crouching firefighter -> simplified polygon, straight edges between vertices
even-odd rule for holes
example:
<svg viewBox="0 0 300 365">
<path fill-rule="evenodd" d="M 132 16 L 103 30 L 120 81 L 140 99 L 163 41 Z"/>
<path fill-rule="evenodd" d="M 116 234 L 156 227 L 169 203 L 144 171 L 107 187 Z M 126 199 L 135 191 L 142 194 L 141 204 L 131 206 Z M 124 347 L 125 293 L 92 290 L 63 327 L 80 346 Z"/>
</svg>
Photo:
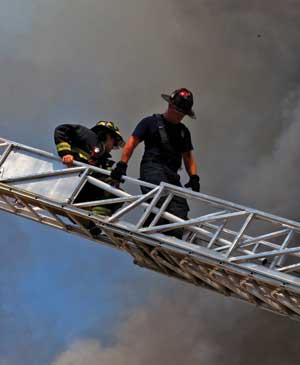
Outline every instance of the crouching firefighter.
<svg viewBox="0 0 300 365">
<path fill-rule="evenodd" d="M 82 125 L 76 124 L 63 124 L 56 127 L 54 137 L 57 151 L 62 160 L 62 162 L 68 166 L 72 166 L 74 160 L 86 163 L 93 166 L 102 168 L 110 171 L 114 162 L 111 158 L 110 152 L 114 149 L 118 149 L 124 146 L 125 143 L 118 127 L 109 121 L 99 121 L 95 126 L 90 129 Z M 110 193 L 105 191 L 87 182 L 81 190 L 73 203 L 79 203 L 106 199 L 115 197 Z M 96 206 L 91 209 L 94 214 L 105 216 L 110 216 L 123 205 L 119 203 L 101 206 Z M 116 186 L 116 182 L 110 177 L 100 173 L 92 172 L 91 176 L 101 180 L 111 185 Z M 84 224 L 90 231 L 95 236 L 101 232 L 91 221 L 88 225 Z"/>
</svg>

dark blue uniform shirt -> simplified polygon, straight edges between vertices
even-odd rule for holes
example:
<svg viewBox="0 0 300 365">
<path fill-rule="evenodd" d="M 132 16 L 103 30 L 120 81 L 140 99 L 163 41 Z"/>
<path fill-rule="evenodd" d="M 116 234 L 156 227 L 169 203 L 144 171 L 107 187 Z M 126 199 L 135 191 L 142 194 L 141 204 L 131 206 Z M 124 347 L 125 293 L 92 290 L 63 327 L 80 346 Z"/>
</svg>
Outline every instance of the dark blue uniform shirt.
<svg viewBox="0 0 300 365">
<path fill-rule="evenodd" d="M 159 126 L 159 119 L 156 115 L 152 115 L 141 120 L 136 127 L 132 134 L 132 135 L 145 143 L 145 150 L 142 161 L 151 160 L 167 164 L 173 171 L 177 171 L 180 168 L 182 159 L 182 153 L 193 150 L 190 133 L 187 127 L 182 123 L 175 124 L 169 122 L 161 115 L 163 121 L 170 145 L 174 151 L 174 155 L 166 157 L 164 153 L 163 153 L 161 140 L 158 128 Z"/>
</svg>

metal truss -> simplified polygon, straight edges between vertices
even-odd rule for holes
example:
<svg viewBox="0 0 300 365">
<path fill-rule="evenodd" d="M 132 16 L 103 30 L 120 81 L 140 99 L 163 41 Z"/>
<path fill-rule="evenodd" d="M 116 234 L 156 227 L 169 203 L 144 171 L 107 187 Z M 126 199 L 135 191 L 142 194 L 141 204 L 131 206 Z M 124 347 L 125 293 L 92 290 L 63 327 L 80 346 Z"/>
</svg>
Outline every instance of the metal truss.
<svg viewBox="0 0 300 365">
<path fill-rule="evenodd" d="M 129 177 L 124 177 L 126 191 L 116 188 L 94 177 L 95 173 L 109 175 L 108 171 L 76 162 L 72 168 L 66 168 L 55 155 L 46 152 L 0 138 L 0 209 L 7 212 L 128 252 L 133 258 L 135 264 L 184 281 L 213 290 L 227 296 L 232 296 L 256 305 L 273 312 L 300 320 L 300 223 L 200 193 L 195 192 L 163 182 L 158 186 Z M 76 204 L 76 198 L 85 184 L 91 184 L 112 194 L 113 198 Z M 192 208 L 191 218 L 184 220 L 168 212 L 168 205 L 174 197 L 186 198 Z M 110 217 L 94 215 L 91 210 L 94 206 L 108 205 L 123 202 L 123 206 Z M 103 232 L 95 238 L 87 228 L 91 221 Z M 169 232 L 180 227 L 184 232 L 182 240 L 171 236 Z M 149 187 L 149 192 L 143 195 L 139 191 L 141 186 Z"/>
</svg>

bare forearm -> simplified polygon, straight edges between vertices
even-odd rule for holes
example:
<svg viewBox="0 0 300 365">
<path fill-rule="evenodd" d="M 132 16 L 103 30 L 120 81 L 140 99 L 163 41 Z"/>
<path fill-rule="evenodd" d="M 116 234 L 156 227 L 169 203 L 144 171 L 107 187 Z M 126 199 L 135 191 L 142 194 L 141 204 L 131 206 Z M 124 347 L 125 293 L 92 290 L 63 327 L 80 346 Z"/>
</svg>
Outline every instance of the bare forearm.
<svg viewBox="0 0 300 365">
<path fill-rule="evenodd" d="M 189 167 L 190 168 L 186 171 L 188 172 L 189 176 L 196 175 L 197 175 L 197 165 L 195 160 L 193 160 Z"/>
<path fill-rule="evenodd" d="M 190 166 L 186 166 L 186 169 L 189 176 L 196 175 L 197 175 L 197 165 L 195 160 L 194 160 L 188 165 Z"/>
<path fill-rule="evenodd" d="M 191 152 L 187 152 L 183 153 L 183 157 L 185 168 L 189 176 L 196 175 L 197 175 L 198 170 L 197 165 L 197 163 L 193 153 L 190 151 Z"/>
<path fill-rule="evenodd" d="M 126 144 L 123 149 L 121 157 L 121 161 L 127 164 L 131 157 L 134 150 L 139 143 L 140 141 L 135 137 L 131 136 L 128 140 Z"/>
<path fill-rule="evenodd" d="M 123 149 L 121 157 L 121 161 L 127 164 L 131 157 L 133 152 L 133 149 L 127 147 L 127 145 L 125 145 Z"/>
</svg>

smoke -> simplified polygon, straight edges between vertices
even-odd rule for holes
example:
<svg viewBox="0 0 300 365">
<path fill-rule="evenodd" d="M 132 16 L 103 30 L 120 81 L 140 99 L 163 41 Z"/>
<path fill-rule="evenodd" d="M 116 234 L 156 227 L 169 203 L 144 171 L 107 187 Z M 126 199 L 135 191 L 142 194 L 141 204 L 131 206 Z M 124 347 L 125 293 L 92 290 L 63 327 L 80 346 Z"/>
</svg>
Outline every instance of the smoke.
<svg viewBox="0 0 300 365">
<path fill-rule="evenodd" d="M 180 86 L 191 88 L 194 92 L 197 121 L 184 121 L 191 131 L 200 171 L 202 191 L 292 218 L 297 218 L 299 152 L 297 146 L 299 134 L 299 82 L 300 46 L 299 25 L 300 5 L 297 0 L 267 0 L 263 1 L 213 0 L 166 1 L 120 0 L 101 1 L 97 0 L 30 1 L 25 7 L 17 0 L 6 3 L 1 12 L 1 48 L 0 66 L 3 71 L 0 90 L 1 136 L 53 151 L 52 133 L 55 126 L 62 121 L 77 121 L 91 126 L 98 119 L 116 119 L 127 138 L 139 119 L 146 115 L 162 111 L 165 105 L 159 96 L 160 92 L 168 92 Z M 96 330 L 97 320 L 89 323 L 94 336 L 86 336 L 81 332 L 75 336 L 78 340 L 58 346 L 52 336 L 47 345 L 56 354 L 52 357 L 54 365 L 85 364 L 219 364 L 298 364 L 297 330 L 299 325 L 287 319 L 272 315 L 242 303 L 190 286 L 153 278 L 152 284 L 160 285 L 160 289 L 148 296 L 143 292 L 145 304 L 130 313 L 125 304 L 123 316 L 114 327 L 113 339 L 109 344 L 102 342 L 103 333 Z M 138 149 L 130 163 L 129 174 L 136 177 L 140 153 Z M 67 274 L 78 281 L 83 273 L 75 265 Z M 20 348 L 17 357 L 1 356 L 10 359 L 12 364 L 23 364 Z M 138 297 L 141 289 L 141 282 L 132 285 Z M 33 358 L 40 344 L 38 340 L 30 351 Z M 96 273 L 93 269 L 98 263 L 94 262 L 89 268 L 90 277 Z M 96 283 L 87 278 L 84 285 L 92 287 Z M 122 290 L 121 303 L 130 302 Z M 114 255 L 110 261 L 118 266 Z M 68 301 L 70 308 L 76 305 Z"/>
<path fill-rule="evenodd" d="M 95 365 L 114 365 L 165 364 L 211 364 L 238 365 L 242 364 L 275 365 L 285 363 L 296 364 L 298 351 L 297 332 L 299 324 L 260 311 L 243 304 L 237 306 L 235 302 L 204 291 L 200 292 L 181 284 L 172 284 L 163 294 L 158 292 L 154 299 L 149 301 L 148 306 L 130 314 L 125 322 L 117 329 L 114 344 L 110 346 L 104 346 L 95 339 L 87 339 L 75 342 L 62 354 L 55 359 L 52 365 L 82 365 L 86 364 Z"/>
<path fill-rule="evenodd" d="M 300 197 L 298 168 L 300 160 L 299 146 L 300 130 L 300 103 L 299 92 L 294 92 L 287 100 L 286 106 L 288 110 L 283 110 L 282 117 L 283 123 L 286 127 L 278 138 L 272 144 L 273 149 L 270 154 L 266 155 L 257 162 L 257 165 L 248 170 L 243 181 L 241 183 L 241 192 L 243 199 L 263 208 L 266 207 L 273 213 L 278 214 L 295 219 L 299 218 L 299 206 L 298 202 Z"/>
<path fill-rule="evenodd" d="M 191 128 L 201 173 L 203 192 L 209 192 L 291 217 L 297 216 L 298 186 L 299 179 L 297 175 L 299 130 L 298 112 L 300 99 L 297 92 L 299 76 L 299 28 L 296 15 L 300 10 L 300 6 L 294 2 L 273 1 L 248 3 L 233 1 L 219 2 L 213 1 L 191 1 L 187 3 L 173 2 L 172 15 L 163 21 L 162 37 L 169 33 L 170 17 L 173 23 L 171 70 L 174 78 L 169 84 L 169 90 L 179 85 L 185 85 L 195 91 L 197 124 L 187 123 Z M 223 299 L 207 292 L 169 283 L 146 307 L 130 314 L 117 331 L 114 345 L 104 346 L 95 339 L 78 341 L 55 360 L 55 365 L 89 364 L 210 364 L 280 364 L 284 362 L 296 364 L 298 324 L 246 306 L 229 299 Z"/>
</svg>

